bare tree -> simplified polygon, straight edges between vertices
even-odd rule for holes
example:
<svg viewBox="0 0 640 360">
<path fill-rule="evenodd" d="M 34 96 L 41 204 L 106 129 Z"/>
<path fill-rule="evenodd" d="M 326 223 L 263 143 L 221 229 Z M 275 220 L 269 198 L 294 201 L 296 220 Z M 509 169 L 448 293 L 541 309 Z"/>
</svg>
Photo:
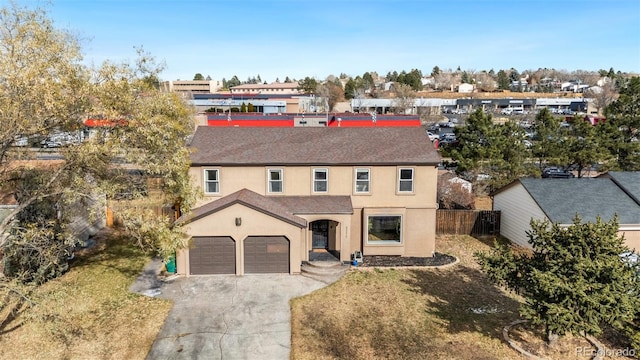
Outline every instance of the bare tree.
<svg viewBox="0 0 640 360">
<path fill-rule="evenodd" d="M 414 104 L 416 96 L 416 92 L 408 85 L 395 83 L 394 86 L 395 99 L 394 97 L 393 103 L 394 111 L 397 113 L 405 114 L 413 109 Z"/>
<path fill-rule="evenodd" d="M 442 72 L 434 76 L 435 86 L 436 89 L 451 90 L 455 84 L 457 80 L 457 74 L 450 72 Z"/>
<path fill-rule="evenodd" d="M 575 70 L 572 74 L 574 79 L 582 83 L 582 84 L 593 85 L 591 86 L 596 85 L 597 81 L 600 79 L 600 75 L 597 71 Z"/>
<path fill-rule="evenodd" d="M 339 102 L 344 100 L 344 90 L 334 82 L 327 81 L 317 87 L 317 96 L 320 98 L 325 99 L 326 111 L 333 111 L 334 106 Z"/>
<path fill-rule="evenodd" d="M 619 95 L 612 80 L 604 82 L 602 86 L 593 88 L 589 88 L 585 93 L 584 96 L 591 99 L 593 105 L 597 110 L 598 114 L 601 114 L 603 109 L 613 102 L 617 99 Z"/>
<path fill-rule="evenodd" d="M 493 91 L 497 88 L 496 84 L 498 84 L 496 82 L 490 75 L 485 72 L 481 72 L 474 75 L 475 78 L 476 88 L 482 91 L 488 92 Z"/>
<path fill-rule="evenodd" d="M 466 185 L 462 182 L 450 181 L 454 178 L 450 176 L 438 176 L 438 189 L 437 194 L 440 207 L 444 209 L 475 209 L 475 197 L 471 189 L 470 184 Z"/>
</svg>

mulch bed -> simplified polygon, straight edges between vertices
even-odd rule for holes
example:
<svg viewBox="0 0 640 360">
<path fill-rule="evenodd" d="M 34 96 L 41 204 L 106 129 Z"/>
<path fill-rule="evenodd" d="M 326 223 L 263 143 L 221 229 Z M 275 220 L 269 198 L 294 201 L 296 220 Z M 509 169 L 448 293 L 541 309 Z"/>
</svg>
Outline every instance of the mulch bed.
<svg viewBox="0 0 640 360">
<path fill-rule="evenodd" d="M 422 266 L 440 266 L 449 264 L 455 262 L 456 258 L 447 254 L 435 253 L 433 257 L 412 257 L 390 256 L 363 256 L 363 262 L 357 266 L 367 267 L 377 267 Z"/>
</svg>

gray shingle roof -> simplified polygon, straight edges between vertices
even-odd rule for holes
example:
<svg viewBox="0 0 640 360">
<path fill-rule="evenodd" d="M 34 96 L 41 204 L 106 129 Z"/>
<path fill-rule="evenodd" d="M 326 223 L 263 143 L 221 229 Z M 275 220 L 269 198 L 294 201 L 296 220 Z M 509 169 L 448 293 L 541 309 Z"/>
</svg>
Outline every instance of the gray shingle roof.
<svg viewBox="0 0 640 360">
<path fill-rule="evenodd" d="M 633 172 L 608 172 L 607 175 L 621 188 L 639 204 L 640 204 L 640 171 L 635 171 Z"/>
<path fill-rule="evenodd" d="M 440 158 L 422 127 L 387 127 L 371 128 L 339 127 L 331 128 L 325 127 L 317 128 L 295 127 L 212 127 L 202 126 L 197 128 L 190 146 L 195 150 L 191 157 L 192 164 L 196 166 L 207 165 L 404 165 L 410 164 L 419 165 L 438 165 Z"/>
<path fill-rule="evenodd" d="M 598 214 L 605 221 L 610 220 L 617 213 L 619 224 L 640 224 L 640 206 L 609 178 L 544 179 L 534 178 L 524 178 L 519 180 L 524 187 L 553 223 L 570 224 L 577 213 L 583 221 L 595 221 Z"/>
</svg>

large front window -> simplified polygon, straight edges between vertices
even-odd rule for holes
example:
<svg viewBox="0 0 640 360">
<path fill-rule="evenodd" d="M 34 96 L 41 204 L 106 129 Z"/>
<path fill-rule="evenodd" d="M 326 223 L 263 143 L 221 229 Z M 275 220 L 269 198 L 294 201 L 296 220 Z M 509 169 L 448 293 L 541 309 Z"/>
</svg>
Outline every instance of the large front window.
<svg viewBox="0 0 640 360">
<path fill-rule="evenodd" d="M 313 191 L 317 193 L 319 192 L 324 193 L 328 191 L 328 169 L 314 169 L 313 173 L 314 179 L 313 187 Z"/>
<path fill-rule="evenodd" d="M 373 215 L 367 217 L 367 240 L 368 244 L 391 244 L 400 243 L 401 241 L 402 215 Z"/>
<path fill-rule="evenodd" d="M 398 192 L 413 192 L 414 171 L 413 168 L 399 168 L 399 177 Z"/>
<path fill-rule="evenodd" d="M 368 193 L 370 186 L 370 170 L 365 168 L 363 169 L 356 169 L 355 172 L 356 173 L 355 180 L 355 193 Z"/>
<path fill-rule="evenodd" d="M 283 193 L 283 169 L 268 169 L 268 187 L 269 193 Z"/>
<path fill-rule="evenodd" d="M 217 169 L 208 169 L 204 171 L 204 181 L 205 193 L 219 193 L 220 189 L 219 170 Z"/>
</svg>

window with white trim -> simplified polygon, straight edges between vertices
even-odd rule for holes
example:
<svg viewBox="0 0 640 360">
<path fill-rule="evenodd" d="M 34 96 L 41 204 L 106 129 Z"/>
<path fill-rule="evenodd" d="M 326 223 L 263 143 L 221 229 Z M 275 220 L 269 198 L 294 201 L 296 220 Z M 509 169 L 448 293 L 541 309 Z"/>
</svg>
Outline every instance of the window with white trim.
<svg viewBox="0 0 640 360">
<path fill-rule="evenodd" d="M 210 194 L 215 194 L 220 192 L 220 188 L 219 169 L 204 169 L 204 189 L 205 193 Z"/>
<path fill-rule="evenodd" d="M 283 169 L 268 169 L 268 193 L 283 193 Z"/>
<path fill-rule="evenodd" d="M 313 169 L 313 192 L 318 193 L 324 193 L 328 192 L 328 169 Z"/>
<path fill-rule="evenodd" d="M 400 168 L 398 178 L 399 183 L 398 184 L 398 192 L 413 192 L 414 174 L 414 168 Z"/>
<path fill-rule="evenodd" d="M 355 171 L 355 193 L 369 193 L 370 185 L 370 169 L 366 168 L 356 168 Z"/>
<path fill-rule="evenodd" d="M 402 215 L 369 215 L 367 218 L 367 244 L 396 244 L 401 243 L 402 237 L 401 238 L 402 226 Z"/>
</svg>

